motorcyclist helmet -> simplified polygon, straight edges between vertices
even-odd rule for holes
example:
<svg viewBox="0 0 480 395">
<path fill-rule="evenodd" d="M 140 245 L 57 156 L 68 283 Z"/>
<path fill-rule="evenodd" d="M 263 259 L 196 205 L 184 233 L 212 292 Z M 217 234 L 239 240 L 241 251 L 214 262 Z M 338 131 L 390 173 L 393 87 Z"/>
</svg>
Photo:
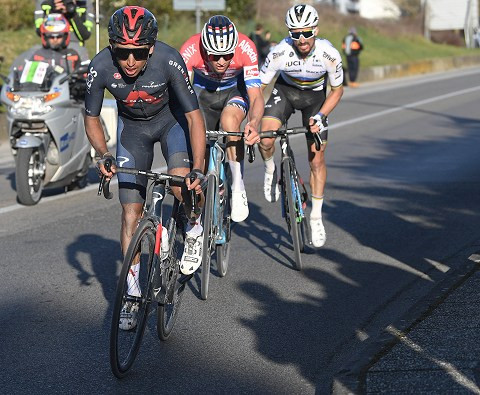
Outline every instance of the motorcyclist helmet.
<svg viewBox="0 0 480 395">
<path fill-rule="evenodd" d="M 158 25 L 156 19 L 152 13 L 145 8 L 137 6 L 126 6 L 114 12 L 109 21 L 108 29 L 109 39 L 114 42 L 123 45 L 132 44 L 137 46 L 154 45 L 157 38 L 158 30 Z"/>
<path fill-rule="evenodd" d="M 201 33 L 201 42 L 204 49 L 208 55 L 226 55 L 234 53 L 238 43 L 238 33 L 236 28 L 232 21 L 227 16 L 217 15 L 216 16 L 212 16 L 204 26 Z"/>
<path fill-rule="evenodd" d="M 65 49 L 69 45 L 70 39 L 70 25 L 67 19 L 61 14 L 56 14 L 52 13 L 47 16 L 40 27 L 40 33 L 42 44 L 44 48 L 50 48 L 56 50 L 61 49 Z M 57 43 L 53 43 L 48 39 L 62 37 L 62 39 Z"/>
<path fill-rule="evenodd" d="M 311 28 L 315 28 L 318 24 L 318 13 L 315 8 L 310 5 L 302 4 L 298 4 L 291 7 L 287 12 L 285 20 L 288 29 L 297 29 L 313 27 Z"/>
</svg>

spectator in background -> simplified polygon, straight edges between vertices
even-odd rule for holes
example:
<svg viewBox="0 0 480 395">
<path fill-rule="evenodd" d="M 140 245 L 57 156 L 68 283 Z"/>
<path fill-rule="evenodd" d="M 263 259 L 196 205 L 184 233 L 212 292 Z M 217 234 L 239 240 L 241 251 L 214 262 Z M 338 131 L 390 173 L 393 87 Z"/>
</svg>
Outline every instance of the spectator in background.
<svg viewBox="0 0 480 395">
<path fill-rule="evenodd" d="M 77 51 L 80 56 L 81 60 L 89 60 L 89 55 L 84 42 L 90 37 L 93 26 L 94 17 L 93 10 L 93 0 L 36 0 L 36 3 L 34 15 L 37 34 L 40 35 L 40 27 L 47 16 L 51 13 L 58 13 L 63 15 L 67 20 L 70 27 L 71 37 L 69 46 Z"/>
<path fill-rule="evenodd" d="M 344 53 L 346 57 L 348 70 L 349 80 L 349 86 L 355 88 L 360 85 L 356 82 L 358 74 L 359 68 L 359 55 L 363 48 L 363 44 L 360 38 L 357 34 L 355 27 L 351 27 L 348 34 L 344 38 L 342 44 L 342 48 Z"/>
<path fill-rule="evenodd" d="M 476 26 L 473 30 L 473 37 L 474 47 L 476 48 L 480 48 L 480 29 L 477 27 Z"/>
<path fill-rule="evenodd" d="M 261 68 L 270 50 L 270 41 L 263 36 L 263 27 L 261 24 L 257 24 L 254 32 L 250 34 L 250 38 L 254 43 L 257 49 L 258 57 L 258 62 L 259 68 Z"/>
</svg>

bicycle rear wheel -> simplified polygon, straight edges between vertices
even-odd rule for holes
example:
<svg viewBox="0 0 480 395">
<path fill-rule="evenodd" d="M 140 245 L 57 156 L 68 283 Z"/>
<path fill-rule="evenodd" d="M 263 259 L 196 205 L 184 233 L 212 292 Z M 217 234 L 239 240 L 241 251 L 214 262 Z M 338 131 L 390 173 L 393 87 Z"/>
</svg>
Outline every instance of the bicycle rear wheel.
<svg viewBox="0 0 480 395">
<path fill-rule="evenodd" d="M 215 193 L 215 185 L 216 181 L 215 176 L 211 174 L 208 178 L 208 184 L 205 205 L 203 212 L 203 239 L 201 271 L 201 284 L 200 289 L 201 297 L 204 301 L 208 298 L 209 285 L 210 265 L 211 261 L 212 249 L 214 242 L 213 230 L 214 203 L 216 198 Z"/>
<path fill-rule="evenodd" d="M 157 331 L 158 337 L 162 340 L 167 340 L 171 333 L 175 324 L 178 314 L 180 308 L 182 295 L 185 287 L 185 281 L 182 281 L 179 271 L 179 257 L 178 253 L 184 250 L 180 247 L 183 246 L 183 231 L 177 225 L 177 221 L 172 216 L 167 227 L 169 240 L 170 250 L 169 256 L 161 262 L 162 270 L 164 278 L 164 284 L 166 284 L 165 299 L 163 303 L 159 303 L 157 310 Z M 184 280 L 189 278 L 192 276 L 184 278 Z"/>
<path fill-rule="evenodd" d="M 222 226 L 220 230 L 224 234 L 225 242 L 221 244 L 216 244 L 216 258 L 217 270 L 220 277 L 224 277 L 226 275 L 228 268 L 230 253 L 231 224 L 231 203 L 230 196 L 231 194 L 230 183 L 227 176 L 227 179 L 224 183 L 224 188 L 221 207 L 219 214 L 219 218 L 222 218 Z"/>
<path fill-rule="evenodd" d="M 286 202 L 285 207 L 287 212 L 285 216 L 290 233 L 292 237 L 293 246 L 295 258 L 295 266 L 296 270 L 302 270 L 301 252 L 303 249 L 303 242 L 301 232 L 301 224 L 297 220 L 298 215 L 297 200 L 297 191 L 294 190 L 295 184 L 292 168 L 290 161 L 286 160 L 283 164 L 283 173 L 284 171 L 283 179 L 285 190 L 285 197 Z"/>
<path fill-rule="evenodd" d="M 151 303 L 151 293 L 153 269 L 155 258 L 154 250 L 155 242 L 155 226 L 150 220 L 143 220 L 139 225 L 129 245 L 118 281 L 110 331 L 110 362 L 112 371 L 116 377 L 122 378 L 132 366 L 137 354 L 142 340 Z M 120 329 L 121 312 L 124 306 L 136 312 L 134 319 L 129 322 L 136 321 L 129 330 Z M 128 290 L 127 277 L 133 263 L 140 261 L 140 265 L 133 290 Z M 124 316 L 121 325 L 125 325 L 126 320 Z"/>
</svg>

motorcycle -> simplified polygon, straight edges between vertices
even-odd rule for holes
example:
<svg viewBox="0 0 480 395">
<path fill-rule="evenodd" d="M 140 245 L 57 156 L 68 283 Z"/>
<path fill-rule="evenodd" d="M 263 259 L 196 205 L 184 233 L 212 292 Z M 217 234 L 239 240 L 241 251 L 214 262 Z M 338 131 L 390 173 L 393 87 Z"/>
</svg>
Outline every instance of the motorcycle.
<svg viewBox="0 0 480 395">
<path fill-rule="evenodd" d="M 85 85 L 84 77 L 89 64 L 83 64 L 73 70 L 51 65 L 47 62 L 25 60 L 22 65 L 13 66 L 8 76 L 2 76 L 5 82 L 0 95 L 0 101 L 7 107 L 7 120 L 10 143 L 15 160 L 15 177 L 18 202 L 25 205 L 35 205 L 40 201 L 44 188 L 64 187 L 68 189 L 82 188 L 86 186 L 89 168 L 92 161 L 92 150 L 84 129 L 84 105 L 83 101 Z"/>
</svg>

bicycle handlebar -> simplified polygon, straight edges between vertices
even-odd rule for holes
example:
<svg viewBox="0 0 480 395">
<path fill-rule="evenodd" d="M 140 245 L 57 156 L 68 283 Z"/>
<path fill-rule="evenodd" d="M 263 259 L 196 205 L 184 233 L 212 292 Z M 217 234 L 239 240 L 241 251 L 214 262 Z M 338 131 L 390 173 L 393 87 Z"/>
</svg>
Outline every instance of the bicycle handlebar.
<svg viewBox="0 0 480 395">
<path fill-rule="evenodd" d="M 160 173 L 131 168 L 126 168 L 116 167 L 116 173 L 123 173 L 137 175 L 143 175 L 152 180 L 159 181 L 167 181 L 170 183 L 174 183 L 184 185 L 186 185 L 184 177 L 180 176 L 171 175 L 164 173 Z M 99 197 L 102 193 L 106 199 L 112 199 L 114 194 L 109 191 L 110 181 L 106 175 L 102 174 L 97 194 Z M 108 158 L 105 162 L 105 167 L 107 171 L 110 171 L 112 163 Z"/>
<path fill-rule="evenodd" d="M 260 138 L 271 138 L 281 136 L 291 135 L 298 134 L 304 134 L 309 132 L 310 130 L 304 127 L 296 127 L 294 128 L 281 128 L 277 130 L 272 130 L 264 131 L 260 132 Z M 323 143 L 319 133 L 312 133 L 313 135 L 316 150 L 319 151 L 320 147 Z"/>
<path fill-rule="evenodd" d="M 206 133 L 207 138 L 212 139 L 217 139 L 217 140 L 222 137 L 228 136 L 232 136 L 243 137 L 245 133 L 241 132 L 235 132 L 216 130 L 207 130 Z M 251 163 L 255 160 L 255 151 L 253 146 L 249 145 L 247 147 L 248 162 Z"/>
</svg>

